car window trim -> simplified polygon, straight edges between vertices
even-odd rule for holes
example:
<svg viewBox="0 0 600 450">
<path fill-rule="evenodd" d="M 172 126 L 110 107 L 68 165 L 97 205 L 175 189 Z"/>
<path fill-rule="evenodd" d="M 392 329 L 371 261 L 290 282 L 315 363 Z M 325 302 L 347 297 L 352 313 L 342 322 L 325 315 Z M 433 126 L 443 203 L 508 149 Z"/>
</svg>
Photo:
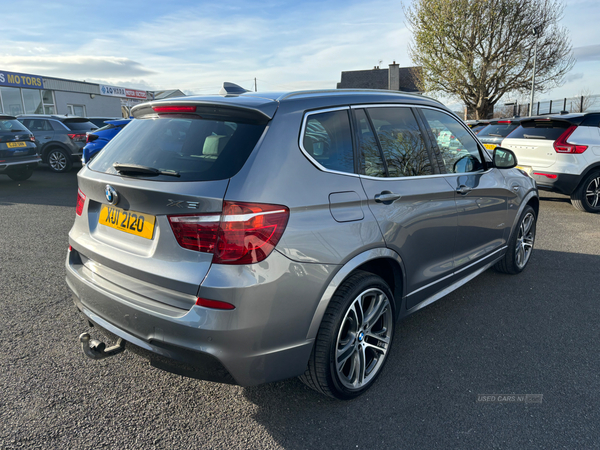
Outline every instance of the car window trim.
<svg viewBox="0 0 600 450">
<path fill-rule="evenodd" d="M 379 154 L 382 161 L 385 173 L 385 178 L 389 178 L 389 171 L 386 158 L 385 157 L 379 136 L 376 130 L 369 113 L 366 107 L 362 109 L 367 119 L 368 125 L 374 137 L 379 150 Z M 374 177 L 377 178 L 379 177 Z"/>
</svg>

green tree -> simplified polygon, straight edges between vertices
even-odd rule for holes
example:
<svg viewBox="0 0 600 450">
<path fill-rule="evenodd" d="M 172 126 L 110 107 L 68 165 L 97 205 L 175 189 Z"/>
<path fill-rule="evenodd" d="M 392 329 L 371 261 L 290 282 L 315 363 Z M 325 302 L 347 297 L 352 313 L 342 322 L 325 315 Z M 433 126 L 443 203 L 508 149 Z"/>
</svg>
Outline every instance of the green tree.
<svg viewBox="0 0 600 450">
<path fill-rule="evenodd" d="M 559 0 L 414 0 L 411 6 L 405 7 L 406 20 L 413 33 L 413 41 L 409 46 L 410 55 L 416 65 L 422 66 L 423 74 L 420 87 L 425 92 L 449 94 L 460 99 L 476 114 L 476 118 L 486 118 L 491 115 L 494 105 L 506 94 L 512 92 L 525 92 L 531 89 L 535 44 L 537 40 L 536 76 L 535 85 L 536 92 L 544 92 L 561 84 L 565 75 L 572 67 L 575 62 L 567 29 L 559 25 L 565 5 Z"/>
</svg>

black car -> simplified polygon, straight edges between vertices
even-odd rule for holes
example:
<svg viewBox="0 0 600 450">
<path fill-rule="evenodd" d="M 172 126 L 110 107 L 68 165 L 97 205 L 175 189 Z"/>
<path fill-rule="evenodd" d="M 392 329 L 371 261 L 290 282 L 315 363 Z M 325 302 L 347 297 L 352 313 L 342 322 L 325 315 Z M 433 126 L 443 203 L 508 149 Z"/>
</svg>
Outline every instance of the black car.
<svg viewBox="0 0 600 450">
<path fill-rule="evenodd" d="M 40 160 L 37 150 L 34 135 L 13 116 L 4 115 L 0 115 L 0 174 L 5 174 L 15 181 L 22 181 L 31 177 L 35 168 L 38 164 Z"/>
<path fill-rule="evenodd" d="M 477 134 L 483 129 L 489 125 L 490 121 L 481 119 L 482 120 L 468 120 L 464 122 L 470 127 L 472 132 L 476 134 Z"/>
<path fill-rule="evenodd" d="M 488 125 L 477 133 L 477 136 L 488 150 L 494 150 L 496 147 L 501 145 L 502 140 L 506 137 L 519 126 L 522 120 L 527 119 L 525 118 L 514 117 L 516 118 L 504 118 L 490 121 Z"/>
<path fill-rule="evenodd" d="M 68 172 L 72 167 L 73 162 L 80 162 L 86 141 L 86 133 L 99 128 L 86 118 L 71 116 L 28 114 L 17 116 L 18 121 L 34 133 L 41 157 L 43 162 L 48 164 L 53 172 Z"/>
</svg>

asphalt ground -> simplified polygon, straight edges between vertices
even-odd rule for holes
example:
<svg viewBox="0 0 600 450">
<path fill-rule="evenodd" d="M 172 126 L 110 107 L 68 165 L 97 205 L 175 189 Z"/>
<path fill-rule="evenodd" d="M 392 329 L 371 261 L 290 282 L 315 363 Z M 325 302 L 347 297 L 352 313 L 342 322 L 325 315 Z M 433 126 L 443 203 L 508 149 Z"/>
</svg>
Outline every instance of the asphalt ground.
<svg viewBox="0 0 600 450">
<path fill-rule="evenodd" d="M 228 449 L 284 448 L 288 449 L 493 448 L 544 448 L 587 449 L 600 447 L 600 216 L 577 212 L 564 196 L 543 194 L 535 250 L 527 269 L 518 276 L 503 275 L 490 270 L 441 300 L 399 323 L 388 363 L 375 386 L 361 398 L 346 403 L 328 399 L 307 388 L 296 379 L 249 388 L 188 379 L 150 367 L 146 361 L 128 351 L 103 361 L 88 360 L 81 351 L 76 337 L 88 328 L 75 308 L 64 280 L 67 235 L 75 215 L 76 173 L 53 174 L 41 166 L 29 181 L 18 183 L 0 175 L 0 449 L 42 448 L 187 449 L 205 448 Z M 495 397 L 480 401 L 483 395 L 542 394 L 537 397 Z"/>
</svg>

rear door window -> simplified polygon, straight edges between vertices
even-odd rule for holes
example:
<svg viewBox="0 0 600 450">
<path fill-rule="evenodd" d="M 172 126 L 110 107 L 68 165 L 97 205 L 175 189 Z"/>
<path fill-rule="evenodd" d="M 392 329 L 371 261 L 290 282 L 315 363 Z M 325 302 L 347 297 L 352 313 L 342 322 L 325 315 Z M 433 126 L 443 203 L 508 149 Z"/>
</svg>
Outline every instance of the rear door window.
<svg viewBox="0 0 600 450">
<path fill-rule="evenodd" d="M 96 125 L 91 122 L 87 121 L 70 121 L 66 120 L 63 122 L 70 130 L 75 131 L 85 131 L 85 132 L 94 130 L 98 128 Z"/>
<path fill-rule="evenodd" d="M 350 173 L 354 173 L 354 160 L 352 139 L 348 113 L 348 109 L 313 114 L 309 115 L 306 121 L 302 143 L 303 149 L 320 165 L 329 170 Z"/>
<path fill-rule="evenodd" d="M 163 181 L 199 181 L 218 180 L 230 178 L 238 172 L 246 161 L 265 129 L 266 124 L 252 124 L 235 121 L 223 121 L 203 119 L 199 117 L 163 116 L 159 118 L 134 120 L 111 140 L 103 150 L 88 166 L 91 170 L 113 174 L 118 174 L 113 164 L 133 164 L 173 173 L 179 176 L 137 174 L 135 178 L 146 178 Z"/>
<path fill-rule="evenodd" d="M 498 124 L 491 124 L 486 127 L 476 134 L 480 137 L 506 137 L 514 130 L 519 126 L 515 123 L 500 123 Z M 471 129 L 474 130 L 474 128 Z"/>
</svg>

